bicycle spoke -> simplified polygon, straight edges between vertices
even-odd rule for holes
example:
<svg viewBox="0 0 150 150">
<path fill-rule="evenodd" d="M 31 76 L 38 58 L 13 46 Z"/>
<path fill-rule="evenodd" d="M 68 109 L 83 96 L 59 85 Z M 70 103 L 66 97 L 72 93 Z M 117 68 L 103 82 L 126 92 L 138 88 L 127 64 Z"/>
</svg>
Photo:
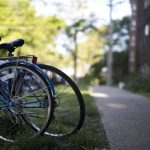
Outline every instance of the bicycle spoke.
<svg viewBox="0 0 150 150">
<path fill-rule="evenodd" d="M 0 139 L 2 139 L 10 141 L 15 141 L 18 137 L 23 136 L 25 136 L 29 138 L 34 137 L 41 134 L 45 131 L 48 126 L 48 125 L 52 119 L 53 110 L 51 88 L 49 82 L 45 79 L 45 75 L 41 72 L 35 69 L 37 69 L 37 68 L 33 66 L 29 69 L 30 64 L 26 65 L 26 62 L 21 62 L 21 64 L 18 62 L 10 62 L 9 65 L 5 64 L 0 66 L 0 80 L 2 77 L 3 81 L 1 82 L 5 83 L 6 88 L 1 88 L 5 91 L 4 94 L 6 93 L 7 94 L 4 102 L 0 100 L 1 104 L 0 105 Z M 5 114 L 3 110 L 5 110 Z"/>
<path fill-rule="evenodd" d="M 80 130 L 82 126 L 84 121 L 85 113 L 84 102 L 81 94 L 77 86 L 76 85 L 68 76 L 58 69 L 48 65 L 40 64 L 39 67 L 41 67 L 47 74 L 52 82 L 54 86 L 55 92 L 55 106 L 54 119 L 45 134 L 49 136 L 60 137 L 69 135 L 75 133 L 79 130 Z"/>
</svg>

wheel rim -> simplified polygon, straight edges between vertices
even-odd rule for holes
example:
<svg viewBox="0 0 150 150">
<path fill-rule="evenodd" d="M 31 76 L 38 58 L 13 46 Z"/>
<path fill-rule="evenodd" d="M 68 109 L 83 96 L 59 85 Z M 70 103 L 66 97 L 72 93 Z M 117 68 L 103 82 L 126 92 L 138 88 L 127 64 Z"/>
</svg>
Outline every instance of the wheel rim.
<svg viewBox="0 0 150 150">
<path fill-rule="evenodd" d="M 55 91 L 55 95 L 56 95 L 55 99 L 55 103 L 54 118 L 47 131 L 45 134 L 46 135 L 57 137 L 61 137 L 69 135 L 73 133 L 75 133 L 82 127 L 84 119 L 84 104 L 83 99 L 81 94 L 78 90 L 76 86 L 74 84 L 72 80 L 68 79 L 65 74 L 61 72 L 57 69 L 52 67 L 49 67 L 44 65 L 39 66 L 45 71 L 51 80 L 53 84 Z"/>
<path fill-rule="evenodd" d="M 50 97 L 47 88 L 41 78 L 34 72 L 24 67 L 23 67 L 9 66 L 11 67 L 6 67 L 0 70 L 0 76 L 4 83 L 5 82 L 10 101 L 11 102 L 15 105 L 11 107 L 6 109 L 1 109 L 0 112 L 0 138 L 7 141 L 14 141 L 21 138 L 25 139 L 27 138 L 36 136 L 43 132 L 46 126 L 49 119 L 50 111 Z M 20 76 L 20 78 L 14 79 L 20 73 L 25 73 L 24 76 Z M 11 87 L 8 88 L 8 84 L 10 81 L 12 82 Z M 3 101 L 2 103 L 1 101 L 0 106 L 4 105 Z M 14 91 L 10 90 L 13 86 Z M 14 82 L 13 84 L 14 80 L 16 80 L 15 83 Z M 16 70 L 17 67 L 17 72 Z M 46 100 L 46 105 L 45 103 Z"/>
</svg>

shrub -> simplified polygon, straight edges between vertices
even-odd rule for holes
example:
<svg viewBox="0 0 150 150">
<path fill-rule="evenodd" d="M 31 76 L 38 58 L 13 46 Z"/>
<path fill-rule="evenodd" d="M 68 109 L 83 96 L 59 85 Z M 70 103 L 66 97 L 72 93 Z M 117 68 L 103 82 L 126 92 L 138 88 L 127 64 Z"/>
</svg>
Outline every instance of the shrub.
<svg viewBox="0 0 150 150">
<path fill-rule="evenodd" d="M 150 92 L 150 79 L 146 78 L 142 78 L 141 76 L 137 75 L 133 75 L 127 78 L 125 88 L 131 91 L 136 92 Z"/>
</svg>

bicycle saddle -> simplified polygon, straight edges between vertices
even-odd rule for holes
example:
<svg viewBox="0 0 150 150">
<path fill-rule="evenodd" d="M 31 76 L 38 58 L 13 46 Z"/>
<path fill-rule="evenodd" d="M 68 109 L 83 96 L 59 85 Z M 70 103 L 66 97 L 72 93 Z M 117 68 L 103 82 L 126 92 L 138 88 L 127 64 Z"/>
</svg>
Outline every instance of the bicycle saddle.
<svg viewBox="0 0 150 150">
<path fill-rule="evenodd" d="M 0 49 L 5 49 L 9 51 L 10 52 L 14 52 L 17 47 L 21 47 L 24 43 L 24 40 L 22 39 L 18 39 L 5 43 L 0 44 Z"/>
</svg>

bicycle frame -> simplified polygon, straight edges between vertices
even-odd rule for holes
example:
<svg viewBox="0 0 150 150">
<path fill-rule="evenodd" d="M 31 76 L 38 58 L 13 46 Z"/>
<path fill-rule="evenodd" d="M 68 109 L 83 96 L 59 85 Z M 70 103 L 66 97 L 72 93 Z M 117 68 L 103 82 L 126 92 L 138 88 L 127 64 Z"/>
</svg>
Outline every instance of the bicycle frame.
<svg viewBox="0 0 150 150">
<path fill-rule="evenodd" d="M 7 94 L 6 93 L 6 92 L 2 86 L 2 84 L 3 84 L 1 80 L 0 81 L 0 87 L 1 95 L 0 93 L 1 97 L 0 101 L 1 101 L 5 104 L 1 106 L 0 105 L 0 109 L 8 109 L 14 107 L 18 106 L 17 105 L 14 101 L 12 101 L 9 99 Z M 24 108 L 43 108 L 48 107 L 46 105 L 41 102 L 43 101 L 37 100 L 35 101 L 25 102 L 20 105 Z M 33 103 L 38 103 L 36 102 L 40 102 L 40 106 L 36 106 L 38 107 L 34 106 L 35 107 L 31 106 L 25 106 Z M 21 100 L 24 98 L 22 97 L 20 98 L 16 98 L 15 101 Z"/>
<path fill-rule="evenodd" d="M 5 91 L 3 87 L 2 88 L 2 84 L 3 84 L 1 80 L 0 81 L 0 87 L 1 95 L 0 93 L 1 97 L 0 101 L 1 101 L 5 104 L 1 106 L 0 107 L 1 110 L 2 108 L 5 109 L 10 107 L 11 106 L 10 102 L 11 103 L 10 101 L 5 94 Z"/>
<path fill-rule="evenodd" d="M 30 95 L 26 95 L 22 97 L 17 98 L 13 100 L 10 99 L 9 95 L 7 95 L 7 89 L 3 87 L 5 87 L 4 83 L 0 78 L 0 90 L 3 94 L 2 95 L 3 99 L 0 99 L 0 101 L 1 101 L 5 104 L 1 106 L 0 105 L 0 109 L 8 109 L 13 107 L 17 107 L 18 103 L 16 102 L 20 100 L 21 101 L 25 96 L 29 96 Z M 37 100 L 33 100 L 29 102 L 23 102 L 21 105 L 21 107 L 26 108 L 45 108 L 48 106 L 45 104 L 40 100 L 38 100 L 38 96 L 37 98 L 36 96 Z M 49 78 L 46 78 L 50 84 L 49 84 L 50 86 L 52 97 L 55 97 L 55 93 L 54 88 L 51 81 L 50 82 Z M 8 90 L 10 90 L 12 85 L 11 85 L 12 83 L 9 79 L 8 82 L 8 86 L 7 84 Z M 27 106 L 34 103 L 37 103 L 38 101 L 40 105 L 38 106 Z M 32 64 L 28 62 L 28 63 L 24 61 L 21 61 L 21 63 L 25 63 L 28 67 L 29 64 L 31 66 Z M 37 66 L 33 66 L 38 70 L 40 68 Z M 7 75 L 8 77 L 10 73 L 11 75 L 11 69 L 8 75 L 7 73 Z M 11 61 L 6 63 L 9 63 L 7 64 L 11 63 Z M 32 94 L 34 94 L 33 92 Z"/>
</svg>

